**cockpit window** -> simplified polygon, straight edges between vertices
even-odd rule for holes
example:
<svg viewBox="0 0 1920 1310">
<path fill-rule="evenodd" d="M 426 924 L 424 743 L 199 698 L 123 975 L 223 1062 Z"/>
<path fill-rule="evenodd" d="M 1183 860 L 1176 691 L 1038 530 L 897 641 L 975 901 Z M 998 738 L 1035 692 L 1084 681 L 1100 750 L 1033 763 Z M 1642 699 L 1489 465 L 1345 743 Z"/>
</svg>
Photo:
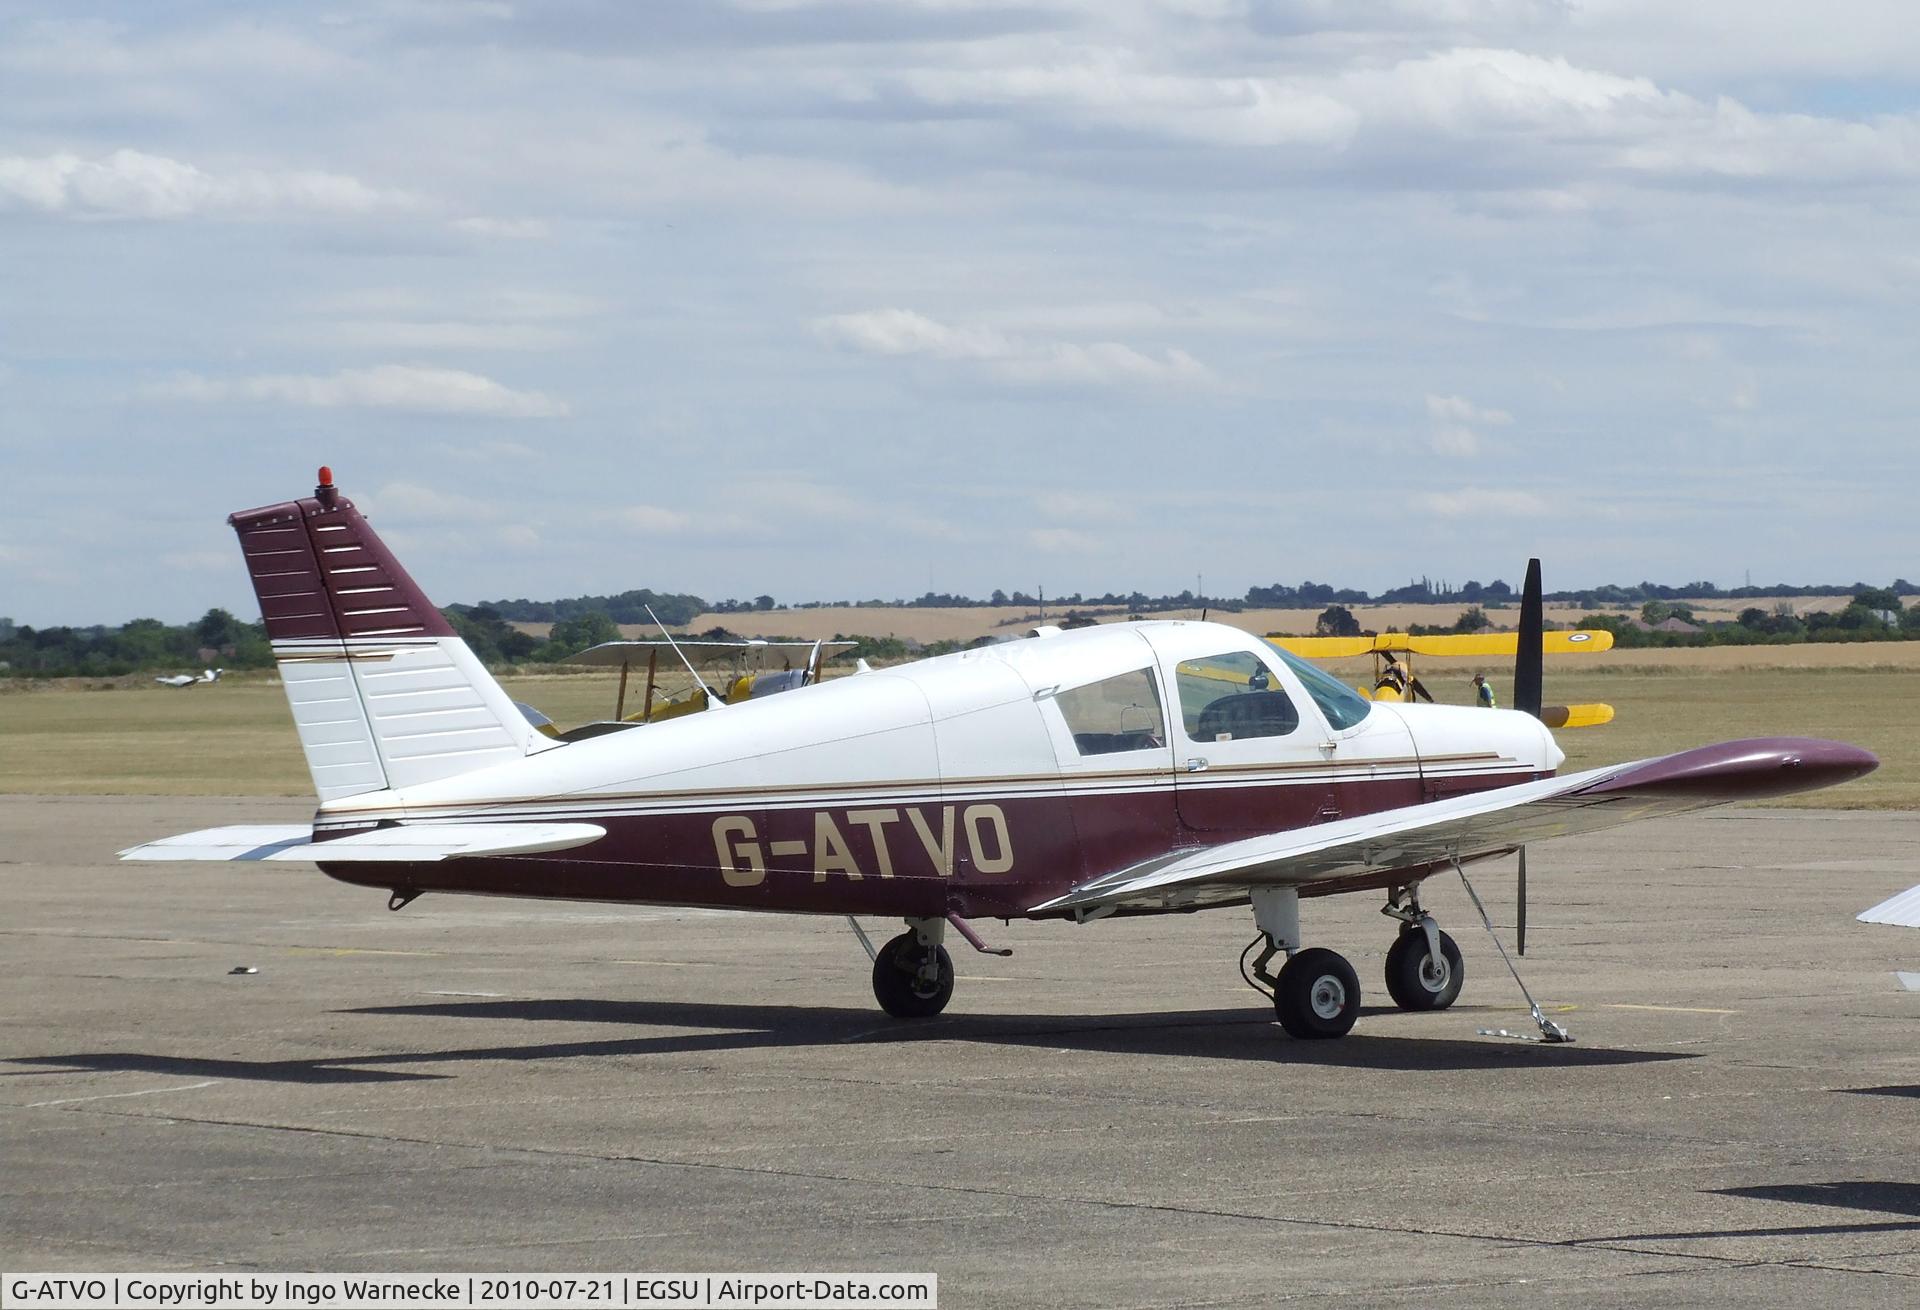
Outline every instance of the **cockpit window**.
<svg viewBox="0 0 1920 1310">
<path fill-rule="evenodd" d="M 1274 653 L 1298 675 L 1309 694 L 1335 731 L 1351 727 L 1365 719 L 1371 709 L 1371 702 L 1316 665 L 1280 647 L 1273 647 Z"/>
<path fill-rule="evenodd" d="M 1267 665 L 1253 652 L 1237 651 L 1181 662 L 1175 670 L 1186 735 L 1194 741 L 1209 742 L 1288 735 L 1299 726 L 1299 712 L 1286 692 L 1274 686 L 1275 679 Z"/>
<path fill-rule="evenodd" d="M 1164 719 L 1153 671 L 1143 668 L 1058 693 L 1054 698 L 1067 724 L 1078 752 L 1085 756 L 1149 749 L 1164 749 Z"/>
</svg>

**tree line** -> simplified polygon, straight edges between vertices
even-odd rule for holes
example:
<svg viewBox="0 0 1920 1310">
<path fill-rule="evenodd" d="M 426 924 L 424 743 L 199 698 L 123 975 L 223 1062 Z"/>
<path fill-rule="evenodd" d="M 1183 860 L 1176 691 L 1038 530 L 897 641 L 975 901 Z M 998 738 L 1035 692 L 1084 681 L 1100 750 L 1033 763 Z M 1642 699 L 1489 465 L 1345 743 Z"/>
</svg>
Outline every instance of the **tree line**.
<svg viewBox="0 0 1920 1310">
<path fill-rule="evenodd" d="M 193 623 L 174 625 L 143 617 L 117 627 L 27 626 L 0 617 L 0 677 L 109 677 L 156 670 L 217 666 L 232 669 L 272 667 L 273 655 L 263 627 L 215 607 Z M 1639 623 L 1625 611 L 1636 607 L 1630 599 L 1593 607 L 1577 626 L 1608 629 L 1620 648 L 1635 647 L 1920 639 L 1920 603 L 1903 609 L 1899 598 L 1917 589 L 1901 578 L 1885 589 L 1856 584 L 1843 607 L 1796 614 L 1788 603 L 1746 607 L 1733 621 L 1703 622 L 1687 602 L 1709 596 L 1642 596 L 1637 602 Z M 441 612 L 485 664 L 505 665 L 561 662 L 589 646 L 620 638 L 618 623 L 646 623 L 646 604 L 669 626 L 682 627 L 710 607 L 696 596 L 639 590 L 612 597 L 579 597 L 554 602 L 503 602 L 450 606 Z M 1322 635 L 1361 635 L 1364 631 L 1349 606 L 1374 602 L 1345 599 L 1360 594 L 1307 583 L 1298 588 L 1255 588 L 1261 608 L 1323 607 L 1313 629 Z M 1414 633 L 1476 632 L 1495 625 L 1487 610 L 1507 608 L 1513 592 L 1498 581 L 1485 587 L 1468 583 L 1479 599 L 1450 624 L 1414 625 Z M 958 650 L 968 643 L 950 641 L 918 646 L 893 638 L 850 634 L 858 647 L 846 657 L 891 660 Z M 1067 627 L 1093 622 L 1082 610 L 1113 608 L 1136 614 L 1155 612 L 1137 593 L 1126 597 L 1062 597 L 1046 602 L 1060 607 Z M 1206 605 L 1229 613 L 1243 607 L 1182 593 L 1160 608 L 1189 610 Z M 1280 590 L 1305 599 L 1310 588 L 1314 602 L 1282 605 L 1264 597 Z M 1648 630 L 1653 625 L 1673 618 L 1700 628 L 1695 632 Z M 552 624 L 547 637 L 536 637 L 513 626 L 517 622 Z M 1556 603 L 1582 605 L 1590 592 L 1550 595 Z M 1767 595 L 1834 593 L 1804 589 L 1764 589 Z M 758 613 L 777 607 L 764 596 L 743 609 Z M 735 635 L 721 626 L 696 635 L 721 639 Z M 1654 584 L 1637 588 L 1600 588 L 1601 593 L 1639 591 Z M 562 617 L 518 618 L 518 614 L 543 612 Z"/>
</svg>

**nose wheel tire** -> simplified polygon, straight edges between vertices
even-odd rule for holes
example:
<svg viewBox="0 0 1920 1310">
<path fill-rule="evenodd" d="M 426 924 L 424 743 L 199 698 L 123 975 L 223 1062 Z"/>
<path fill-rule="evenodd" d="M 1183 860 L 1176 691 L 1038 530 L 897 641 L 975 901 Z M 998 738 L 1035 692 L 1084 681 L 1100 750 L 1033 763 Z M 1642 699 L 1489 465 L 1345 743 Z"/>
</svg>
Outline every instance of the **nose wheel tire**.
<svg viewBox="0 0 1920 1310">
<path fill-rule="evenodd" d="M 1464 967 L 1460 951 L 1451 936 L 1444 932 L 1438 933 L 1442 957 L 1436 960 L 1431 954 L 1426 931 L 1417 927 L 1410 927 L 1402 932 L 1387 954 L 1385 972 L 1387 991 L 1402 1010 L 1421 1011 L 1446 1009 L 1457 999 L 1464 981 Z"/>
<path fill-rule="evenodd" d="M 1274 1004 L 1279 1022 L 1289 1035 L 1303 1040 L 1342 1037 L 1352 1029 L 1360 1009 L 1360 988 L 1356 972 L 1341 955 L 1321 947 L 1299 951 L 1279 970 Z"/>
<path fill-rule="evenodd" d="M 882 1009 L 892 1017 L 908 1019 L 933 1017 L 944 1009 L 954 990 L 955 972 L 949 953 L 940 945 L 929 948 L 921 945 L 915 933 L 908 932 L 889 940 L 876 954 L 873 964 L 873 990 Z"/>
</svg>

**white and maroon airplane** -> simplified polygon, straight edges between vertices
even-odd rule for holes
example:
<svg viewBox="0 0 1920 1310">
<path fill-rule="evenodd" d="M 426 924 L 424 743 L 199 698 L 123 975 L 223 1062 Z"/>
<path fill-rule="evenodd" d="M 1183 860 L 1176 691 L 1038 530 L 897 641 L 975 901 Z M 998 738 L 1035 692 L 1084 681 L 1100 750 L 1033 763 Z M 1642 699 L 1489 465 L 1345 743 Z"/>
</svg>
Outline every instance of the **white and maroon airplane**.
<svg viewBox="0 0 1920 1310">
<path fill-rule="evenodd" d="M 1271 988 L 1279 1020 L 1294 1037 L 1340 1037 L 1355 1023 L 1361 990 L 1351 965 L 1330 949 L 1301 949 L 1300 900 L 1348 892 L 1380 892 L 1401 927 L 1385 968 L 1388 993 L 1407 1010 L 1450 1006 L 1465 976 L 1458 948 L 1420 906 L 1422 879 L 1551 838 L 1654 816 L 1822 787 L 1871 772 L 1878 760 L 1849 744 L 1792 738 L 1739 741 L 1561 777 L 1553 736 L 1526 712 L 1368 701 L 1313 666 L 1237 629 L 1203 622 L 1131 622 L 1057 633 L 832 680 L 678 719 L 546 736 L 516 707 L 323 470 L 313 497 L 232 514 L 321 804 L 311 825 L 219 828 L 161 840 L 121 853 L 139 860 L 301 860 L 344 882 L 387 890 L 396 910 L 427 891 L 903 918 L 908 928 L 875 954 L 872 985 L 882 1008 L 903 1019 L 938 1014 L 954 989 L 946 928 L 985 951 L 968 919 L 1072 919 L 1252 905 L 1256 976 Z M 1534 1009 L 1545 1036 L 1565 1037 Z M 1538 631 L 1537 583 L 1527 617 Z"/>
</svg>

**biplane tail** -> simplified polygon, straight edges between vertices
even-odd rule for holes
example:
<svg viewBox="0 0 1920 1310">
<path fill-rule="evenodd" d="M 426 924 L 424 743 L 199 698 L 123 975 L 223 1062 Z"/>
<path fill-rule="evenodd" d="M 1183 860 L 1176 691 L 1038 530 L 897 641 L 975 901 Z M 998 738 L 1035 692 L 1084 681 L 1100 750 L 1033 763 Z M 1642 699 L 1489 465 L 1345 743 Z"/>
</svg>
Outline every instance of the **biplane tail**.
<svg viewBox="0 0 1920 1310">
<path fill-rule="evenodd" d="M 228 520 L 237 532 L 316 790 L 321 801 L 425 783 L 515 759 L 558 744 L 537 731 L 389 551 L 365 518 L 334 487 L 330 470 L 323 467 L 312 497 L 233 513 Z"/>
</svg>

